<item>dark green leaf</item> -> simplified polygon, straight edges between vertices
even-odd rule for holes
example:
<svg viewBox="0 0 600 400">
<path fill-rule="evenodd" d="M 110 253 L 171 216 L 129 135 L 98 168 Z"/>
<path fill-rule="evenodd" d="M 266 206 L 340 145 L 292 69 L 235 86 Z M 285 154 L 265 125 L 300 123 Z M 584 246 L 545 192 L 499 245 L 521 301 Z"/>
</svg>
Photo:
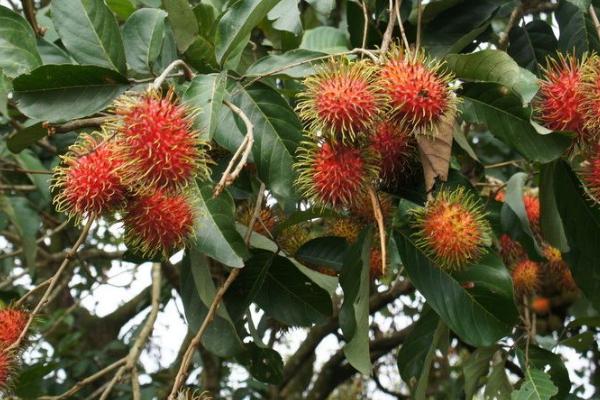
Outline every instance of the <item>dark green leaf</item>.
<svg viewBox="0 0 600 400">
<path fill-rule="evenodd" d="M 562 399 L 567 396 L 571 388 L 571 384 L 568 372 L 560 355 L 536 346 L 529 346 L 528 363 L 529 368 L 535 368 L 541 371 L 547 371 L 552 381 L 558 388 L 557 399 Z M 525 365 L 525 348 L 521 348 L 517 350 L 520 365 Z"/>
<path fill-rule="evenodd" d="M 35 36 L 29 24 L 23 17 L 4 6 L 0 6 L 0 68 L 8 77 L 15 77 L 28 72 L 43 63 L 37 51 Z"/>
<path fill-rule="evenodd" d="M 213 198 L 213 185 L 206 183 L 200 185 L 199 189 L 197 192 L 200 211 L 199 226 L 195 241 L 198 249 L 212 258 L 226 265 L 237 268 L 243 268 L 245 259 L 249 257 L 249 253 L 244 243 L 243 239 L 237 231 L 234 222 L 235 206 L 233 200 L 227 191 L 223 191 L 218 197 Z"/>
<path fill-rule="evenodd" d="M 186 0 L 163 0 L 163 6 L 168 13 L 168 20 L 172 28 L 177 46 L 180 52 L 185 52 L 193 42 L 199 33 L 199 27 L 192 9 L 188 1 Z"/>
<path fill-rule="evenodd" d="M 337 237 L 321 237 L 311 240 L 301 246 L 295 254 L 296 259 L 307 265 L 315 267 L 325 267 L 330 268 L 336 271 L 341 271 L 344 264 L 344 258 L 347 252 L 348 244 L 345 239 Z"/>
<path fill-rule="evenodd" d="M 132 0 L 105 0 L 108 6 L 117 16 L 121 20 L 126 20 L 136 9 L 135 5 L 132 2 Z"/>
<path fill-rule="evenodd" d="M 40 218 L 36 210 L 33 209 L 25 198 L 21 197 L 9 197 L 0 196 L 0 210 L 6 215 L 13 225 L 21 239 L 22 245 L 27 267 L 32 271 L 35 267 L 35 263 L 37 254 L 37 247 L 36 238 L 37 232 L 41 223 Z"/>
<path fill-rule="evenodd" d="M 19 153 L 32 144 L 36 142 L 47 135 L 48 131 L 43 127 L 43 123 L 39 122 L 30 126 L 17 131 L 10 135 L 7 139 L 7 146 L 10 151 L 14 153 Z"/>
<path fill-rule="evenodd" d="M 349 40 L 345 32 L 336 28 L 326 26 L 322 26 L 305 31 L 299 48 L 317 52 L 333 54 L 348 51 L 350 46 Z"/>
<path fill-rule="evenodd" d="M 538 244 L 529 220 L 525 207 L 523 199 L 524 195 L 523 190 L 524 185 L 527 179 L 527 173 L 519 172 L 512 176 L 507 183 L 506 192 L 506 198 L 504 204 L 512 210 L 519 220 L 521 225 L 521 229 L 527 234 L 536 248 L 536 251 L 541 254 L 541 249 Z"/>
<path fill-rule="evenodd" d="M 563 253 L 569 250 L 561 218 L 558 212 L 555 198 L 554 171 L 556 163 L 549 163 L 541 166 L 539 185 L 540 215 L 540 223 L 543 237 L 549 244 L 558 249 Z"/>
<path fill-rule="evenodd" d="M 521 386 L 518 391 L 513 392 L 511 395 L 511 400 L 548 400 L 553 396 L 557 394 L 558 390 L 548 375 L 542 371 L 535 369 L 528 369 L 525 371 L 526 379 Z"/>
<path fill-rule="evenodd" d="M 534 20 L 522 27 L 518 26 L 514 27 L 510 32 L 509 37 L 509 46 L 507 50 L 508 54 L 522 67 L 527 69 L 539 76 L 541 75 L 541 68 L 545 63 L 547 57 L 556 51 L 558 43 L 551 26 L 546 22 L 542 20 Z"/>
<path fill-rule="evenodd" d="M 531 112 L 528 108 L 523 108 L 521 100 L 515 93 L 500 85 L 492 83 L 472 83 L 464 85 L 462 96 L 464 100 L 463 107 L 463 116 L 468 122 L 485 124 L 493 134 L 505 143 L 513 147 L 529 160 L 541 162 L 549 162 L 559 157 L 570 144 L 570 139 L 558 133 L 552 133 L 544 135 L 537 132 L 530 122 Z"/>
<path fill-rule="evenodd" d="M 600 43 L 593 21 L 587 13 L 585 8 L 581 8 L 572 1 L 568 0 L 560 1 L 559 6 L 555 13 L 555 15 L 560 31 L 560 35 L 558 43 L 558 49 L 566 53 L 574 53 L 580 57 L 585 53 L 600 50 Z"/>
<path fill-rule="evenodd" d="M 512 387 L 508 379 L 505 368 L 506 359 L 498 353 L 494 357 L 494 361 L 492 365 L 491 372 L 487 379 L 484 395 L 484 399 L 506 399 L 510 398 L 510 394 L 512 391 Z"/>
<path fill-rule="evenodd" d="M 451 275 L 439 268 L 424 254 L 416 248 L 411 234 L 403 231 L 396 239 L 404 266 L 415 287 L 421 292 L 431 306 L 451 329 L 464 341 L 475 346 L 489 346 L 510 332 L 517 318 L 517 312 L 513 299 L 512 281 L 508 272 L 497 255 L 490 252 L 480 260 L 467 267 L 465 271 Z"/>
<path fill-rule="evenodd" d="M 465 379 L 465 397 L 470 400 L 478 390 L 480 378 L 487 375 L 490 368 L 490 363 L 498 348 L 497 346 L 493 346 L 489 347 L 484 347 L 476 349 L 468 358 L 464 363 L 463 368 L 463 372 Z"/>
<path fill-rule="evenodd" d="M 415 400 L 427 400 L 427 391 L 429 384 L 429 377 L 436 351 L 444 336 L 448 337 L 448 330 L 445 324 L 440 320 L 439 320 L 433 335 L 428 352 L 426 354 L 423 367 L 422 372 L 419 378 L 415 392 Z"/>
<path fill-rule="evenodd" d="M 586 331 L 563 340 L 562 340 L 559 345 L 568 346 L 572 348 L 581 353 L 585 353 L 594 347 L 596 341 L 594 333 L 589 331 Z"/>
<path fill-rule="evenodd" d="M 246 344 L 246 351 L 239 356 L 238 359 L 243 365 L 247 367 L 251 375 L 256 379 L 262 382 L 276 385 L 282 382 L 283 374 L 283 361 L 281 355 L 275 350 L 268 348 L 262 348 L 253 343 Z"/>
<path fill-rule="evenodd" d="M 102 0 L 53 0 L 51 4 L 52 18 L 54 25 L 64 45 L 74 59 L 80 63 L 105 67 L 125 74 L 127 72 L 125 52 L 117 21 L 111 11 Z"/>
<path fill-rule="evenodd" d="M 227 78 L 226 71 L 219 74 L 197 75 L 191 82 L 183 97 L 184 101 L 199 110 L 195 119 L 195 126 L 207 140 L 211 140 L 217 125 L 224 97 Z"/>
<path fill-rule="evenodd" d="M 254 27 L 258 24 L 277 3 L 277 0 L 247 0 L 235 2 L 229 7 L 220 20 L 217 26 L 215 38 L 215 49 L 217 61 L 221 64 L 224 64 L 228 57 L 236 47 L 246 43 L 250 33 Z"/>
<path fill-rule="evenodd" d="M 325 53 L 301 49 L 295 49 L 282 54 L 269 55 L 258 60 L 247 69 L 245 75 L 249 77 L 262 76 L 274 76 L 283 75 L 295 78 L 301 78 L 315 73 L 315 63 L 308 60 L 313 60 L 318 61 L 326 56 Z"/>
<path fill-rule="evenodd" d="M 562 221 L 570 250 L 566 257 L 577 285 L 596 309 L 600 311 L 600 265 L 598 261 L 600 257 L 600 214 L 597 208 L 593 207 L 586 195 L 581 184 L 566 162 L 561 161 L 556 164 L 554 176 L 556 204 Z"/>
<path fill-rule="evenodd" d="M 112 100 L 127 89 L 127 80 L 117 72 L 104 68 L 93 66 L 69 65 L 45 65 L 33 70 L 30 74 L 21 76 L 13 81 L 15 96 L 19 109 L 29 117 L 50 122 L 61 122 L 93 114 L 107 107 Z"/>
<path fill-rule="evenodd" d="M 26 170 L 43 171 L 47 171 L 37 156 L 31 150 L 27 150 L 15 155 L 15 158 L 20 167 Z M 28 174 L 28 176 L 34 184 L 44 200 L 49 205 L 51 198 L 49 187 L 50 183 L 50 175 L 46 174 Z"/>
<path fill-rule="evenodd" d="M 164 20 L 167 15 L 165 11 L 157 9 L 143 8 L 133 13 L 127 20 L 123 26 L 123 39 L 128 63 L 130 68 L 137 72 L 144 74 L 148 74 L 154 71 L 153 66 L 160 52 L 163 42 L 165 25 Z"/>
<path fill-rule="evenodd" d="M 37 42 L 38 50 L 44 64 L 73 64 L 74 62 L 68 54 L 64 50 L 53 43 L 49 42 L 44 39 L 38 38 Z"/>
<path fill-rule="evenodd" d="M 11 82 L 9 81 L 8 77 L 4 75 L 3 71 L 0 68 L 0 114 L 6 116 L 8 115 L 7 106 L 8 96 L 12 88 Z"/>
</svg>

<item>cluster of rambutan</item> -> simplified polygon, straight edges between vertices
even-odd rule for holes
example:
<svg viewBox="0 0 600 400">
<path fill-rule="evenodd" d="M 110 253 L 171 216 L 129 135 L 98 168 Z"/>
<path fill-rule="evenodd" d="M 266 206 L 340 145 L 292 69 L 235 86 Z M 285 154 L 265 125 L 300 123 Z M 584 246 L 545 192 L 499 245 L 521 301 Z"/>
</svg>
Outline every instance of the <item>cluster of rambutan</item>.
<svg viewBox="0 0 600 400">
<path fill-rule="evenodd" d="M 125 228 L 125 242 L 132 248 L 146 256 L 166 255 L 170 251 L 180 248 L 195 232 L 196 210 L 186 185 L 197 177 L 202 178 L 209 174 L 206 146 L 193 126 L 194 111 L 176 100 L 171 89 L 164 98 L 156 89 L 140 93 L 127 94 L 118 99 L 113 106 L 113 118 L 103 126 L 101 133 L 83 134 L 62 158 L 62 163 L 56 170 L 52 188 L 56 195 L 54 199 L 57 209 L 78 220 L 112 215 L 117 212 L 122 214 Z"/>
<path fill-rule="evenodd" d="M 9 391 L 15 374 L 15 369 L 18 367 L 20 354 L 27 342 L 27 338 L 20 339 L 29 319 L 29 313 L 21 309 L 9 306 L 0 309 L 0 394 L 4 393 Z M 17 348 L 13 348 L 18 341 L 19 343 Z"/>
<path fill-rule="evenodd" d="M 305 90 L 301 95 L 298 105 L 299 114 L 307 127 L 305 140 L 298 150 L 298 160 L 295 166 L 298 173 L 297 185 L 303 194 L 317 205 L 342 209 L 351 207 L 373 185 L 381 184 L 390 185 L 402 178 L 415 155 L 415 136 L 421 134 L 435 135 L 440 123 L 457 108 L 457 99 L 450 86 L 452 76 L 442 70 L 442 65 L 422 55 L 395 47 L 385 56 L 382 64 L 376 64 L 370 60 L 333 59 L 321 68 L 318 73 L 304 80 Z"/>
</svg>

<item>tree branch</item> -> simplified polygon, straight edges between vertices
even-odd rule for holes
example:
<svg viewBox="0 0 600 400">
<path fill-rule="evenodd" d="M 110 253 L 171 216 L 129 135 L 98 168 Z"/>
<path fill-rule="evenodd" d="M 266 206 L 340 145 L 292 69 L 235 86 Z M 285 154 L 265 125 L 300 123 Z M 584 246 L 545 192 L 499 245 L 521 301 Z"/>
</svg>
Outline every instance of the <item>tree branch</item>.
<svg viewBox="0 0 600 400">
<path fill-rule="evenodd" d="M 36 20 L 35 11 L 33 0 L 21 0 L 22 5 L 25 16 L 32 28 L 37 37 L 42 37 L 45 33 L 47 29 L 40 27 Z"/>
<path fill-rule="evenodd" d="M 95 128 L 100 126 L 111 119 L 113 117 L 107 116 L 102 116 L 100 117 L 95 117 L 75 120 L 63 123 L 64 124 L 51 124 L 45 121 L 42 125 L 43 128 L 48 130 L 48 134 L 50 135 L 62 133 L 67 133 L 78 129 L 89 128 Z"/>
</svg>

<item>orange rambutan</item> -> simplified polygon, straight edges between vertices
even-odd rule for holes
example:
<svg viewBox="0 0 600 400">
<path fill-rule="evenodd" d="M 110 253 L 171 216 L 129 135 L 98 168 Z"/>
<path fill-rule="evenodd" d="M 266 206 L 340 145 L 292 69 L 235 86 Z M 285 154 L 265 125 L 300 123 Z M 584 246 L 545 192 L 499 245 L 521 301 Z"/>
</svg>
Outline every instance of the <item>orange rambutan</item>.
<svg viewBox="0 0 600 400">
<path fill-rule="evenodd" d="M 527 294 L 531 293 L 539 288 L 541 275 L 541 268 L 539 264 L 528 259 L 525 259 L 516 264 L 513 269 L 512 274 L 513 284 L 516 292 L 520 294 Z"/>
<path fill-rule="evenodd" d="M 503 260 L 506 265 L 511 265 L 516 262 L 521 260 L 526 257 L 526 253 L 524 249 L 521 244 L 514 240 L 507 234 L 502 234 L 499 239 L 500 249 L 500 254 Z"/>
<path fill-rule="evenodd" d="M 414 158 L 416 149 L 414 137 L 411 136 L 410 132 L 403 124 L 391 121 L 383 121 L 378 123 L 373 134 L 370 138 L 371 147 L 380 160 L 379 164 L 380 168 L 380 177 L 385 184 L 392 184 L 396 182 L 400 179 L 400 175 L 409 167 L 411 162 Z"/>
<path fill-rule="evenodd" d="M 186 240 L 194 236 L 197 213 L 190 197 L 186 193 L 173 194 L 158 190 L 151 194 L 136 196 L 130 199 L 125 210 L 124 218 L 125 234 L 125 242 L 131 247 L 148 256 L 165 255 L 169 252 L 180 248 L 185 244 Z"/>
<path fill-rule="evenodd" d="M 531 194 L 525 194 L 523 197 L 523 201 L 526 213 L 531 226 L 534 228 L 539 227 L 540 221 L 540 205 L 539 198 Z"/>
<path fill-rule="evenodd" d="M 23 310 L 11 307 L 0 309 L 0 348 L 6 348 L 17 342 L 23 331 L 29 319 L 29 314 Z"/>
<path fill-rule="evenodd" d="M 290 256 L 294 256 L 300 247 L 311 239 L 312 239 L 311 232 L 307 223 L 301 223 L 289 226 L 282 230 L 277 237 L 276 240 L 278 244 L 285 253 Z"/>
<path fill-rule="evenodd" d="M 262 235 L 271 236 L 277 223 L 278 219 L 277 215 L 272 208 L 265 205 L 261 209 L 253 226 L 253 231 Z M 254 210 L 254 206 L 247 206 L 242 208 L 239 214 L 239 222 L 247 226 L 251 223 Z"/>
<path fill-rule="evenodd" d="M 582 179 L 589 194 L 596 202 L 600 201 L 600 145 L 596 145 L 593 150 L 584 167 L 582 173 Z"/>
<path fill-rule="evenodd" d="M 550 312 L 551 308 L 551 304 L 549 299 L 545 297 L 536 297 L 532 300 L 531 304 L 531 308 L 536 314 L 541 315 L 546 315 Z"/>
<path fill-rule="evenodd" d="M 435 127 L 443 120 L 444 116 L 452 114 L 457 107 L 458 100 L 451 89 L 449 84 L 454 78 L 451 74 L 443 71 L 443 63 L 437 62 L 426 57 L 421 52 L 416 56 L 410 52 L 406 52 L 396 46 L 387 56 L 387 60 L 380 70 L 380 82 L 385 94 L 389 96 L 392 113 L 395 117 L 408 123 L 416 129 L 416 133 L 423 133 L 431 129 L 435 135 Z"/>
<path fill-rule="evenodd" d="M 321 145 L 305 142 L 298 150 L 298 161 L 295 165 L 298 175 L 296 183 L 301 192 L 307 197 L 319 205 L 336 207 L 350 205 L 365 191 L 367 187 L 374 179 L 377 173 L 377 168 L 371 154 L 368 150 L 339 144 L 334 145 L 326 142 Z"/>
<path fill-rule="evenodd" d="M 374 214 L 370 196 L 366 193 L 361 193 L 361 195 L 357 197 L 355 202 L 350 205 L 349 210 L 353 217 L 358 217 L 362 223 L 370 223 L 374 221 Z M 394 205 L 392 196 L 384 192 L 378 192 L 377 195 L 384 220 L 388 220 L 392 217 Z"/>
<path fill-rule="evenodd" d="M 343 217 L 341 218 L 336 218 L 333 222 L 328 225 L 328 233 L 334 236 L 340 237 L 346 239 L 350 244 L 355 243 L 360 233 L 362 226 L 354 220 L 350 218 Z"/>
<path fill-rule="evenodd" d="M 466 192 L 462 187 L 452 192 L 443 189 L 422 208 L 411 211 L 415 221 L 415 226 L 418 230 L 415 235 L 417 245 L 442 269 L 453 270 L 458 270 L 463 268 L 471 262 L 476 261 L 485 252 L 485 248 L 491 244 L 491 229 L 487 220 L 485 211 L 479 201 Z"/>
<path fill-rule="evenodd" d="M 55 169 L 52 185 L 52 189 L 55 193 L 54 202 L 58 211 L 64 212 L 78 220 L 86 216 L 95 217 L 119 208 L 124 202 L 126 190 L 121 181 L 122 163 L 114 157 L 115 151 L 114 143 L 108 142 L 105 134 L 95 133 L 91 135 L 82 135 L 78 141 L 70 147 L 68 152 L 63 156 L 61 165 Z"/>
<path fill-rule="evenodd" d="M 176 101 L 172 89 L 163 98 L 158 91 L 151 90 L 141 95 L 125 95 L 118 99 L 114 106 L 114 111 L 117 116 L 112 125 L 118 133 L 118 158 L 127 163 L 123 171 L 123 179 L 129 185 L 135 187 L 137 191 L 148 191 L 154 188 L 169 189 L 180 189 L 196 177 L 205 177 L 209 175 L 206 143 L 201 140 L 198 132 L 193 129 L 194 110 Z"/>
<path fill-rule="evenodd" d="M 580 135 L 584 135 L 584 104 L 585 100 L 582 88 L 582 66 L 583 62 L 579 62 L 573 55 L 560 55 L 554 59 L 549 59 L 543 73 L 543 79 L 539 81 L 540 88 L 536 98 L 533 103 L 536 119 L 545 127 L 554 131 L 571 131 Z"/>
<path fill-rule="evenodd" d="M 385 98 L 377 85 L 376 69 L 368 60 L 349 62 L 345 60 L 333 60 L 321 67 L 318 73 L 309 77 L 304 80 L 305 90 L 300 96 L 298 107 L 301 118 L 311 126 L 310 132 L 323 133 L 329 140 L 346 139 L 354 140 L 357 134 L 367 134 L 372 123 L 385 104 Z"/>
<path fill-rule="evenodd" d="M 382 265 L 382 255 L 380 247 L 373 247 L 370 254 L 370 276 L 377 279 L 383 276 Z"/>
</svg>

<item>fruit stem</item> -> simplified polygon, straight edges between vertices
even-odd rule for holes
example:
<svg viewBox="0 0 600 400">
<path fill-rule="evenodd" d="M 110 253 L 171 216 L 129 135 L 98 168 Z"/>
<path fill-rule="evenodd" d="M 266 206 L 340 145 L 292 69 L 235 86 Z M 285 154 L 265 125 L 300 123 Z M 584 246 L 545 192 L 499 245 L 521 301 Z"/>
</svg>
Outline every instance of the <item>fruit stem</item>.
<svg viewBox="0 0 600 400">
<path fill-rule="evenodd" d="M 400 9 L 402 2 L 402 0 L 396 0 L 395 4 L 396 14 L 401 34 L 402 39 L 404 43 L 404 45 L 407 51 L 409 51 L 410 47 L 404 28 L 403 23 L 401 18 Z"/>
<path fill-rule="evenodd" d="M 372 205 L 374 216 L 378 226 L 380 242 L 381 253 L 382 271 L 382 275 L 385 275 L 386 271 L 387 259 L 387 255 L 386 236 L 384 220 L 383 215 L 379 201 L 376 193 L 372 186 L 368 186 L 368 192 Z"/>
<path fill-rule="evenodd" d="M 153 84 L 151 85 L 152 89 L 159 90 L 165 80 L 171 72 L 175 69 L 179 67 L 183 69 L 185 79 L 189 81 L 193 79 L 194 75 L 195 75 L 190 66 L 182 60 L 178 59 L 169 64 L 161 74 L 161 75 L 157 77 Z"/>
</svg>

